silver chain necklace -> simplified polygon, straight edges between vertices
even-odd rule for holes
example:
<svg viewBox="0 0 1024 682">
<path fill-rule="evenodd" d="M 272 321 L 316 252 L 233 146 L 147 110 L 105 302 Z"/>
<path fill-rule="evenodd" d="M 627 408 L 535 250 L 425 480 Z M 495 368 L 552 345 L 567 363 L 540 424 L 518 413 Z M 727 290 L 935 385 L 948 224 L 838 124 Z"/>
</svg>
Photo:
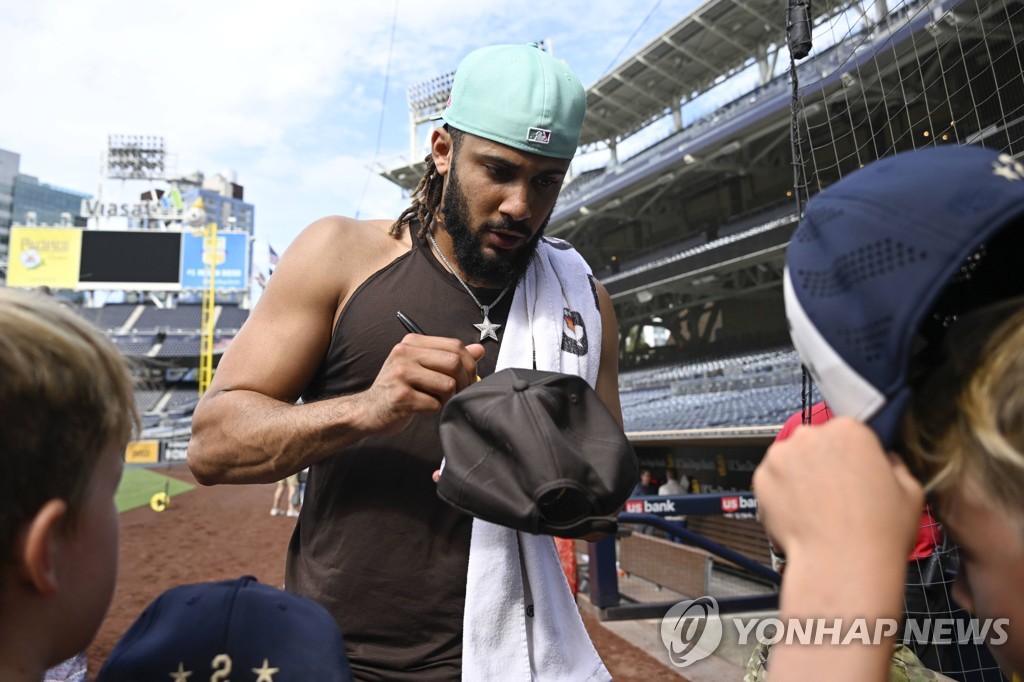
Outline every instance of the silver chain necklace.
<svg viewBox="0 0 1024 682">
<path fill-rule="evenodd" d="M 490 338 L 499 341 L 496 332 L 502 325 L 489 322 L 488 313 L 505 295 L 511 288 L 511 284 L 507 285 L 495 299 L 488 305 L 483 305 L 472 291 L 468 285 L 457 273 L 441 251 L 432 234 L 428 231 L 427 236 L 433 248 L 447 269 L 458 281 L 483 313 L 483 320 L 481 324 L 472 325 L 480 331 L 480 341 Z"/>
</svg>

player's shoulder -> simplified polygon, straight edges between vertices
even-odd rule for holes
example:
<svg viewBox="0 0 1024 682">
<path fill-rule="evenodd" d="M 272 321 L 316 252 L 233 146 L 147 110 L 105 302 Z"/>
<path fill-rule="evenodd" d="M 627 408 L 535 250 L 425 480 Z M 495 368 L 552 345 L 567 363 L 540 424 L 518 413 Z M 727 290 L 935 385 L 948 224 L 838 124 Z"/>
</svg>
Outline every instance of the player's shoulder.
<svg viewBox="0 0 1024 682">
<path fill-rule="evenodd" d="M 405 232 L 397 237 L 390 234 L 391 220 L 360 220 L 338 215 L 332 215 L 318 219 L 308 226 L 298 235 L 290 248 L 321 261 L 344 262 L 376 262 L 382 260 L 388 262 L 409 249 L 410 245 Z"/>
<path fill-rule="evenodd" d="M 358 220 L 342 216 L 328 216 L 315 221 L 302 230 L 289 245 L 273 274 L 279 284 L 289 283 L 292 287 L 308 288 L 311 282 L 318 282 L 317 289 L 334 299 L 342 299 L 367 277 L 410 250 L 410 242 L 401 235 L 396 237 L 389 234 L 390 222 L 385 220 Z"/>
<path fill-rule="evenodd" d="M 295 241 L 327 241 L 334 244 L 342 244 L 346 246 L 351 246 L 366 242 L 373 243 L 399 240 L 389 234 L 392 221 L 384 220 L 362 220 L 340 215 L 329 215 L 316 220 L 303 229 Z"/>
</svg>

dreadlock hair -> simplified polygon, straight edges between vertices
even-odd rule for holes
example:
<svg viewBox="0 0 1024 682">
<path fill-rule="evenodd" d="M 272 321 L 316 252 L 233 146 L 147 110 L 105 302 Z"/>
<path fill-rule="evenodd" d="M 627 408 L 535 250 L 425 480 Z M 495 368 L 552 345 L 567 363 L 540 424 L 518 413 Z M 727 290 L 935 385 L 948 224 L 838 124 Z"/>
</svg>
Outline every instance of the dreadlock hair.
<svg viewBox="0 0 1024 682">
<path fill-rule="evenodd" d="M 420 228 L 416 236 L 421 239 L 426 235 L 440 206 L 443 192 L 444 177 L 438 173 L 430 153 L 425 158 L 426 167 L 424 175 L 411 195 L 412 200 L 410 206 L 404 210 L 390 228 L 389 234 L 394 237 L 399 237 L 405 224 L 411 224 L 414 219 L 419 222 Z M 453 149 L 453 161 L 457 156 L 463 132 L 445 123 L 444 128 L 450 135 Z"/>
</svg>

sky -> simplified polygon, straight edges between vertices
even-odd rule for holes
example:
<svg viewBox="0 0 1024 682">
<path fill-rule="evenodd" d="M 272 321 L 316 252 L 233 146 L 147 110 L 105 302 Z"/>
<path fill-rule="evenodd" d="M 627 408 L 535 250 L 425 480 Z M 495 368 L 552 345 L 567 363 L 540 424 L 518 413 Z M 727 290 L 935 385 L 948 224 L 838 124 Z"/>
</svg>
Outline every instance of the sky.
<svg viewBox="0 0 1024 682">
<path fill-rule="evenodd" d="M 336 214 L 366 218 L 394 218 L 408 203 L 406 196 L 375 171 L 410 159 L 408 87 L 453 70 L 469 51 L 490 44 L 549 40 L 554 54 L 572 67 L 587 88 L 694 9 L 698 0 L 566 0 L 546 3 L 494 0 L 487 2 L 380 0 L 373 2 L 216 0 L 158 3 L 118 0 L 0 0 L 0 147 L 21 154 L 20 170 L 44 182 L 96 196 L 99 187 L 101 158 L 110 134 L 163 136 L 171 168 L 178 173 L 233 173 L 255 211 L 255 237 L 282 252 L 302 228 L 323 215 Z M 103 187 L 103 200 L 136 200 L 139 183 L 106 180 Z"/>
</svg>

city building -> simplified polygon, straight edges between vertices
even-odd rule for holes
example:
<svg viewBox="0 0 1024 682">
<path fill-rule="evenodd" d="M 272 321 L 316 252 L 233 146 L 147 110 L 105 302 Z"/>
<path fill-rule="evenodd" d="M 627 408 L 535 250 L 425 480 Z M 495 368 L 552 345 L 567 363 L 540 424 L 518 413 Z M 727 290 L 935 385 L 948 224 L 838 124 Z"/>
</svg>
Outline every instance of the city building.
<svg viewBox="0 0 1024 682">
<path fill-rule="evenodd" d="M 237 183 L 233 173 L 228 177 L 220 172 L 208 178 L 199 175 L 199 186 L 191 189 L 183 189 L 182 194 L 184 202 L 189 205 L 198 198 L 202 198 L 208 221 L 217 223 L 218 229 L 245 231 L 252 236 L 254 228 L 254 206 L 244 201 L 244 188 Z"/>
<path fill-rule="evenodd" d="M 52 225 L 84 227 L 87 221 L 81 214 L 82 200 L 91 199 L 90 195 L 41 182 L 34 176 L 19 173 L 14 180 L 12 223 L 22 225 Z"/>
<path fill-rule="evenodd" d="M 14 193 L 14 183 L 19 171 L 20 158 L 19 154 L 0 148 L 0 262 L 6 261 L 11 224 L 12 225 Z"/>
<path fill-rule="evenodd" d="M 236 182 L 233 172 L 230 178 L 221 172 L 207 178 L 199 170 L 179 178 L 166 180 L 170 186 L 167 190 L 157 189 L 154 196 L 151 191 L 143 192 L 139 197 L 144 202 L 155 201 L 172 205 L 177 204 L 184 208 L 192 206 L 198 199 L 202 199 L 206 221 L 216 223 L 219 230 L 243 231 L 252 236 L 254 229 L 254 206 L 244 201 L 244 188 Z M 129 221 L 130 227 L 140 228 L 155 227 L 153 219 L 137 218 Z"/>
</svg>

